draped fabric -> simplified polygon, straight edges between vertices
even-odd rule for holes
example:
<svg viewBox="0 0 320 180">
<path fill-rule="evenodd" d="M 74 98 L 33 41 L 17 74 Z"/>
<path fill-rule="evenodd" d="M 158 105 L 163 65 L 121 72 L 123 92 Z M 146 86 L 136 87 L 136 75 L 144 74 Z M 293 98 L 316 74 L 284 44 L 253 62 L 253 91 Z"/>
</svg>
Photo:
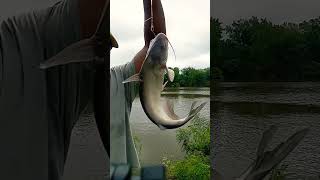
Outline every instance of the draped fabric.
<svg viewBox="0 0 320 180">
<path fill-rule="evenodd" d="M 122 82 L 131 76 L 135 74 L 135 67 L 133 62 L 130 62 L 124 65 L 111 68 L 110 73 L 110 84 L 111 82 L 110 91 L 110 127 L 111 132 L 110 136 L 111 140 L 110 150 L 110 159 L 111 163 L 117 164 L 122 163 L 129 164 L 134 167 L 140 167 L 139 161 L 133 140 L 129 121 L 132 104 L 133 101 L 136 96 L 138 88 L 138 84 L 134 82 L 123 84 Z"/>
<path fill-rule="evenodd" d="M 90 101 L 93 78 L 93 71 L 80 64 L 74 64 L 43 70 L 39 69 L 39 64 L 57 53 L 69 45 L 80 40 L 80 26 L 77 0 L 65 0 L 57 3 L 52 7 L 23 14 L 2 20 L 0 25 L 0 118 L 1 126 L 0 139 L 2 151 L 0 155 L 0 170 L 1 177 L 11 177 L 3 179 L 61 179 L 68 149 L 71 131 L 81 112 Z"/>
<path fill-rule="evenodd" d="M 0 135 L 0 169 L 1 179 L 43 179 L 58 180 L 62 178 L 64 166 L 69 145 L 71 132 L 81 113 L 92 98 L 94 71 L 83 64 L 72 64 L 55 67 L 45 70 L 39 68 L 40 63 L 55 55 L 66 47 L 80 40 L 80 29 L 79 10 L 77 0 L 66 0 L 57 3 L 52 7 L 23 14 L 0 21 L 0 124 L 1 128 Z M 134 74 L 134 64 L 131 62 L 126 65 L 115 67 L 110 70 L 110 90 L 111 155 L 110 159 L 112 163 L 129 163 L 135 167 L 139 167 L 139 162 L 132 138 L 129 121 L 131 106 L 137 91 L 137 83 L 122 84 L 123 80 Z"/>
</svg>

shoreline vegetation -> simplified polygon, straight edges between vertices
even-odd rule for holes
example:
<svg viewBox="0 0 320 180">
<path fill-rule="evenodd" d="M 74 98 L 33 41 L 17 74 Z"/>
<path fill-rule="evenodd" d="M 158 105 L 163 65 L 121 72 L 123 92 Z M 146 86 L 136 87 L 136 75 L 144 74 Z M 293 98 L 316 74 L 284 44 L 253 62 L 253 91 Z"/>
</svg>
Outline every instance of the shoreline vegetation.
<svg viewBox="0 0 320 180">
<path fill-rule="evenodd" d="M 320 17 L 297 23 L 288 22 L 280 24 L 275 24 L 265 18 L 252 17 L 247 19 L 239 19 L 228 25 L 222 23 L 219 19 L 213 18 L 210 19 L 211 30 L 210 34 L 211 48 L 211 68 L 212 80 L 217 81 L 247 82 L 258 81 L 288 82 L 315 81 L 320 81 Z"/>
<path fill-rule="evenodd" d="M 180 69 L 177 67 L 172 68 L 173 69 L 175 73 L 174 81 L 172 82 L 167 82 L 169 83 L 165 86 L 168 87 L 177 87 L 175 88 L 182 87 L 209 87 L 210 85 L 210 68 L 198 69 L 197 69 L 190 67 Z M 164 82 L 168 81 L 168 78 L 165 74 L 165 77 Z"/>
<path fill-rule="evenodd" d="M 184 159 L 178 160 L 171 160 L 172 157 L 168 156 L 163 156 L 161 164 L 165 166 L 166 170 L 166 178 L 170 180 L 177 180 L 210 179 L 210 123 L 209 119 L 204 118 L 197 115 L 190 123 L 187 127 L 178 129 L 176 135 L 176 139 L 181 145 L 182 150 L 186 152 Z M 141 153 L 142 145 L 139 137 L 134 135 L 134 142 L 137 148 L 138 154 L 140 157 Z"/>
<path fill-rule="evenodd" d="M 184 159 L 178 160 L 171 160 L 172 156 L 168 155 L 162 157 L 162 161 L 161 164 L 165 166 L 166 170 L 166 178 L 170 180 L 185 180 L 204 179 L 202 180 L 210 179 L 210 124 L 210 120 L 198 115 L 191 122 L 187 127 L 177 129 L 176 139 L 181 145 L 182 150 L 186 152 Z M 140 139 L 138 136 L 134 135 L 133 139 L 136 147 L 138 155 L 140 156 L 143 147 Z"/>
<path fill-rule="evenodd" d="M 177 160 L 173 161 L 167 157 L 163 157 L 162 163 L 166 168 L 166 175 L 167 179 L 183 180 L 204 179 L 210 179 L 210 124 L 209 126 L 210 121 L 208 119 L 198 116 L 196 116 L 187 127 L 178 129 L 176 136 L 177 141 L 182 145 L 182 150 L 186 152 L 186 156 L 181 160 Z"/>
</svg>

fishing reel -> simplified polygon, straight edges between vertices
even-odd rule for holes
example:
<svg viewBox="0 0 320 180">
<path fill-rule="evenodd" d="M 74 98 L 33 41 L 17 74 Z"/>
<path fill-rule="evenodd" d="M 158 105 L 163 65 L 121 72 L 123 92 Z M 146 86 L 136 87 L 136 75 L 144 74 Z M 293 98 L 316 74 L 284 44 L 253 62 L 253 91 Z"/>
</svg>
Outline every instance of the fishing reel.
<svg viewBox="0 0 320 180">
<path fill-rule="evenodd" d="M 140 169 L 140 172 L 135 173 L 130 165 L 126 164 L 112 164 L 110 170 L 110 179 L 113 180 L 165 180 L 165 167 L 161 165 L 149 166 L 145 166 Z"/>
</svg>

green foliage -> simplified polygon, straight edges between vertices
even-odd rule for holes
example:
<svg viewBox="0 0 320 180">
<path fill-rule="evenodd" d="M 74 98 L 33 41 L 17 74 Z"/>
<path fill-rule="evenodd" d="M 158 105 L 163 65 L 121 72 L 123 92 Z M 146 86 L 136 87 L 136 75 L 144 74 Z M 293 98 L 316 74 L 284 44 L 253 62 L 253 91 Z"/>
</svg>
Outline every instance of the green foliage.
<svg viewBox="0 0 320 180">
<path fill-rule="evenodd" d="M 167 177 L 170 179 L 175 179 L 180 180 L 184 179 L 187 180 L 191 179 L 202 180 L 206 180 L 210 178 L 210 162 L 209 158 L 210 154 L 210 136 L 209 121 L 203 118 L 196 117 L 188 127 L 184 128 L 178 130 L 177 135 L 177 140 L 182 144 L 182 148 L 186 151 L 186 155 L 185 159 L 176 161 L 172 161 L 166 158 L 163 159 L 163 163 L 166 167 L 167 173 Z"/>
<path fill-rule="evenodd" d="M 174 162 L 166 159 L 162 162 L 167 168 L 168 179 L 185 180 L 208 180 L 210 177 L 210 163 L 208 157 L 207 157 L 200 155 L 187 155 L 186 158 L 180 161 L 176 161 Z"/>
<path fill-rule="evenodd" d="M 298 24 L 294 23 L 285 23 L 278 25 L 272 23 L 266 19 L 260 19 L 253 17 L 249 19 L 241 19 L 233 22 L 233 23 L 222 28 L 222 24 L 216 19 L 211 19 L 211 32 L 214 36 L 212 40 L 213 44 L 211 48 L 211 67 L 218 68 L 223 72 L 224 79 L 228 81 L 291 81 L 320 80 L 320 25 L 320 18 L 312 19 Z"/>
<path fill-rule="evenodd" d="M 191 154 L 201 154 L 207 156 L 211 155 L 210 154 L 210 134 L 209 121 L 205 119 L 197 117 L 196 117 L 190 125 L 186 128 L 179 129 L 176 136 L 177 136 L 177 140 L 182 144 L 182 148 L 185 150 L 188 155 Z"/>
<path fill-rule="evenodd" d="M 189 67 L 180 70 L 180 69 L 176 67 L 174 68 L 175 76 L 174 81 L 167 84 L 167 87 L 209 87 L 210 83 L 210 70 L 209 68 L 201 69 L 197 69 Z M 168 79 L 166 75 L 165 77 L 165 81 L 169 80 Z"/>
</svg>

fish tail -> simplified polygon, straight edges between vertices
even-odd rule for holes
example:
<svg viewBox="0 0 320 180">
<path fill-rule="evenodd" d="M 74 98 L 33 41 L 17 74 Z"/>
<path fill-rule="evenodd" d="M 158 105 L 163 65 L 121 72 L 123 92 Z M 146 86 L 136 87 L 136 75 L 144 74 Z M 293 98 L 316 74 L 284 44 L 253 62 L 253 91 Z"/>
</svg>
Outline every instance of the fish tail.
<svg viewBox="0 0 320 180">
<path fill-rule="evenodd" d="M 208 102 L 204 102 L 200 104 L 200 105 L 195 108 L 194 108 L 196 104 L 196 101 L 192 103 L 190 111 L 188 115 L 188 118 L 192 119 L 190 118 L 192 118 L 199 113 L 202 109 L 207 103 Z"/>
<path fill-rule="evenodd" d="M 305 128 L 303 129 L 298 131 L 291 136 L 284 142 L 281 143 L 271 151 L 267 151 L 262 153 L 261 151 L 265 149 L 265 143 L 260 143 L 260 147 L 258 151 L 258 156 L 252 167 L 242 175 L 240 179 L 251 180 L 262 179 L 273 169 L 284 159 L 288 156 L 293 149 L 299 144 L 309 131 L 309 128 Z M 264 133 L 264 137 L 261 139 L 264 141 L 269 141 L 269 138 L 265 138 L 274 133 L 275 128 L 273 127 L 272 127 Z M 267 142 L 266 145 L 268 144 Z"/>
</svg>

